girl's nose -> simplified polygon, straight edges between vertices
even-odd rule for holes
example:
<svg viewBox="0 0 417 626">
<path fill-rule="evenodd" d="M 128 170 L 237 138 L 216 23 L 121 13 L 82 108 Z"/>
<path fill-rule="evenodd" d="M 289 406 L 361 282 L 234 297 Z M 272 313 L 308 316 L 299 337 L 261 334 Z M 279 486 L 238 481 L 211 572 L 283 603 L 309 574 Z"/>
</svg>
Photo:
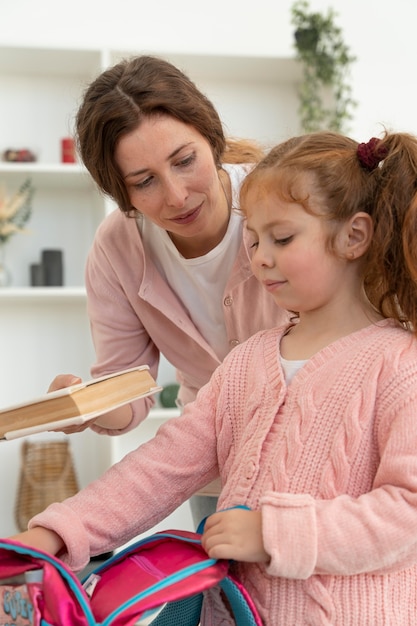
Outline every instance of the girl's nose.
<svg viewBox="0 0 417 626">
<path fill-rule="evenodd" d="M 254 251 L 252 255 L 251 261 L 253 266 L 260 268 L 265 267 L 271 267 L 273 261 L 272 257 L 268 252 L 266 248 L 259 243 Z"/>
</svg>

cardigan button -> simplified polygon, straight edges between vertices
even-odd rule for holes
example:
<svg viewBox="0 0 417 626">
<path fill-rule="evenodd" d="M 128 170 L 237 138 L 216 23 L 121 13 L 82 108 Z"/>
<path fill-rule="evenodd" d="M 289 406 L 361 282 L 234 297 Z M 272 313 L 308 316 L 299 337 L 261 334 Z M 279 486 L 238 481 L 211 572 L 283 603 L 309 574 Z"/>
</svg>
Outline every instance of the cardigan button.
<svg viewBox="0 0 417 626">
<path fill-rule="evenodd" d="M 255 463 L 253 461 L 249 461 L 246 466 L 246 470 L 245 475 L 246 475 L 246 479 L 252 479 L 256 471 Z"/>
<path fill-rule="evenodd" d="M 237 346 L 240 343 L 239 340 L 235 339 L 233 339 L 229 341 L 229 344 L 232 348 Z"/>
<path fill-rule="evenodd" d="M 231 306 L 233 302 L 233 298 L 230 296 L 226 296 L 224 300 L 224 305 L 227 306 Z"/>
</svg>

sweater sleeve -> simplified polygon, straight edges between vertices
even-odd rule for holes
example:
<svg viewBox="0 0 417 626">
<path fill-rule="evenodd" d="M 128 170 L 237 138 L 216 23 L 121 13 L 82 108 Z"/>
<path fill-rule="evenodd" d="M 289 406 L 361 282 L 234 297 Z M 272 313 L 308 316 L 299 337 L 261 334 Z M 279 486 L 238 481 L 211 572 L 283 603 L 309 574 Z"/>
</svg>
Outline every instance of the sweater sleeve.
<svg viewBox="0 0 417 626">
<path fill-rule="evenodd" d="M 401 396 L 400 392 L 395 412 L 387 412 L 384 422 L 379 429 L 380 462 L 371 491 L 356 497 L 343 494 L 327 499 L 315 499 L 307 494 L 285 494 L 273 492 L 266 493 L 261 501 L 264 545 L 271 558 L 268 572 L 275 576 L 304 579 L 314 574 L 339 575 L 351 575 L 366 572 L 376 574 L 385 573 L 408 567 L 417 561 L 417 429 L 416 425 L 417 401 L 415 395 Z"/>
<path fill-rule="evenodd" d="M 29 521 L 29 528 L 40 526 L 53 530 L 64 540 L 65 548 L 60 556 L 73 570 L 80 570 L 86 563 L 90 555 L 96 555 L 118 547 L 157 524 L 193 494 L 218 476 L 215 417 L 215 409 L 217 393 L 214 385 L 207 384 L 200 392 L 198 400 L 188 405 L 181 417 L 171 419 L 160 428 L 155 437 L 129 454 L 111 468 L 100 478 L 63 503 L 55 503 Z"/>
</svg>

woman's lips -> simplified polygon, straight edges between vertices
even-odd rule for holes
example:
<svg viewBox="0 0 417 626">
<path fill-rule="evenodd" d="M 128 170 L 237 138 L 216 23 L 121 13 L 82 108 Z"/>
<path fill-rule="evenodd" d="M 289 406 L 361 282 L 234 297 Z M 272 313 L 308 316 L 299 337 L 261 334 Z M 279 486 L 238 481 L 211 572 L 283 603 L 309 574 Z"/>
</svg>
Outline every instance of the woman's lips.
<svg viewBox="0 0 417 626">
<path fill-rule="evenodd" d="M 197 208 L 182 215 L 170 219 L 170 221 L 174 222 L 174 223 L 183 225 L 184 224 L 188 224 L 196 220 L 198 217 L 200 213 L 202 208 L 202 204 L 197 207 Z"/>
</svg>

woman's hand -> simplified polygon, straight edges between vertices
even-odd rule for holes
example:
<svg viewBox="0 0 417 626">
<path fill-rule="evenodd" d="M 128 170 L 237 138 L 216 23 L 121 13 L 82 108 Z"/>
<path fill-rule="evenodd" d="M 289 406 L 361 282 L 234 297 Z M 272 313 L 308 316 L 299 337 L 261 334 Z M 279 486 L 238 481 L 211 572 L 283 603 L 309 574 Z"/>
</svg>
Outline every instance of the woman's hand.
<svg viewBox="0 0 417 626">
<path fill-rule="evenodd" d="M 55 429 L 55 432 L 62 432 L 66 434 L 72 434 L 86 430 L 93 422 L 102 428 L 113 430 L 117 430 L 126 428 L 132 420 L 132 410 L 129 404 L 105 413 L 82 424 L 68 427 L 61 429 Z M 78 384 L 82 382 L 82 378 L 69 374 L 62 374 L 56 376 L 51 383 L 48 389 L 48 393 L 54 391 Z"/>
<path fill-rule="evenodd" d="M 264 548 L 262 536 L 262 516 L 261 511 L 250 511 L 236 508 L 214 513 L 206 521 L 202 541 L 203 546 L 210 558 L 223 559 L 232 559 L 238 561 L 267 563 L 270 559 Z"/>
<path fill-rule="evenodd" d="M 80 377 L 70 374 L 62 374 L 56 376 L 51 383 L 48 389 L 48 393 L 54 391 L 78 384 L 82 382 L 82 380 Z"/>
<path fill-rule="evenodd" d="M 80 383 L 83 381 L 80 377 L 70 374 L 62 374 L 56 376 L 51 383 L 48 389 L 48 393 L 54 391 L 66 388 Z M 86 422 L 79 425 L 70 426 L 62 429 L 55 429 L 55 432 L 62 432 L 66 434 L 71 434 L 84 431 L 90 426 L 90 422 Z"/>
</svg>

